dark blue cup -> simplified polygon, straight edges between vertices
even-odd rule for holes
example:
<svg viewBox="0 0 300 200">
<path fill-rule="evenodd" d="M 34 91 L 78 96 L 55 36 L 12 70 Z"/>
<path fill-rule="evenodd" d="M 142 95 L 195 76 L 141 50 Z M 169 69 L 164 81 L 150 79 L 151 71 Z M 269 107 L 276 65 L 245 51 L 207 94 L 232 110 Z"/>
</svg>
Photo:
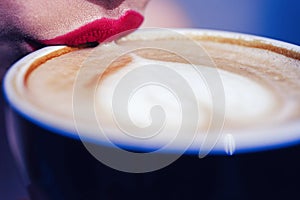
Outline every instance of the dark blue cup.
<svg viewBox="0 0 300 200">
<path fill-rule="evenodd" d="M 78 200 L 111 199 L 257 199 L 295 199 L 299 197 L 300 163 L 300 146 L 298 145 L 300 137 L 299 123 L 295 123 L 280 130 L 281 132 L 286 131 L 286 138 L 277 138 L 258 142 L 254 139 L 247 144 L 242 140 L 229 137 L 220 138 L 223 142 L 228 140 L 229 146 L 222 146 L 222 142 L 216 142 L 216 147 L 212 148 L 210 154 L 203 158 L 199 158 L 197 148 L 193 146 L 185 151 L 183 155 L 179 155 L 177 160 L 158 170 L 150 170 L 146 173 L 133 173 L 123 172 L 112 168 L 101 162 L 92 155 L 87 147 L 103 152 L 113 152 L 118 147 L 126 151 L 137 154 L 150 153 L 156 150 L 151 149 L 139 148 L 121 143 L 115 146 L 102 141 L 97 141 L 87 138 L 81 138 L 75 130 L 65 129 L 60 122 L 54 123 L 42 114 L 38 107 L 34 108 L 26 98 L 22 98 L 26 75 L 35 60 L 63 48 L 64 47 L 49 47 L 33 53 L 17 62 L 9 71 L 5 78 L 4 89 L 7 100 L 6 118 L 8 128 L 7 132 L 11 147 L 23 178 L 24 183 L 28 190 L 32 200 Z M 189 30 L 202 34 L 221 35 L 234 38 L 238 36 L 258 39 L 253 36 L 248 36 L 231 33 L 209 31 Z M 172 150 L 160 153 L 148 164 L 156 165 L 151 162 L 160 162 L 171 158 L 178 153 Z M 284 48 L 292 48 L 300 53 L 299 47 L 276 41 L 259 38 L 275 45 L 280 45 Z M 135 160 L 134 164 L 143 166 L 143 161 L 147 162 L 150 160 Z M 129 161 L 124 157 L 119 160 L 125 163 Z"/>
</svg>

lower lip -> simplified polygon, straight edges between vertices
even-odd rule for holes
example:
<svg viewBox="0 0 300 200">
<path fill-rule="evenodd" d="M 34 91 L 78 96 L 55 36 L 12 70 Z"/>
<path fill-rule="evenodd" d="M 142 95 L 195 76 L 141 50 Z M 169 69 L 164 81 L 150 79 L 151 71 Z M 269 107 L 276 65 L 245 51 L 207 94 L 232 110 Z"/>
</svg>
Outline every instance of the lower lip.
<svg viewBox="0 0 300 200">
<path fill-rule="evenodd" d="M 39 41 L 41 43 L 45 45 L 60 45 L 60 44 L 72 46 L 78 46 L 83 44 L 97 42 L 99 43 L 112 41 L 122 36 L 126 35 L 135 30 L 141 25 L 144 19 L 142 15 L 137 12 L 133 11 L 128 11 L 118 19 L 113 19 L 103 18 L 90 23 L 79 28 L 64 35 L 59 36 L 52 39 Z"/>
</svg>

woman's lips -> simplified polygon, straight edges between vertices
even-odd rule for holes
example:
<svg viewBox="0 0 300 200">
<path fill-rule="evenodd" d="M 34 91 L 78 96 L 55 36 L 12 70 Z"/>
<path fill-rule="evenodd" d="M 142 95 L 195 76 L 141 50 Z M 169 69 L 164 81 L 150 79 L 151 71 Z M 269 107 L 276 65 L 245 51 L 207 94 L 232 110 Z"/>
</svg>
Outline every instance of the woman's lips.
<svg viewBox="0 0 300 200">
<path fill-rule="evenodd" d="M 128 11 L 122 16 L 118 19 L 114 19 L 104 18 L 94 21 L 75 30 L 63 35 L 56 37 L 52 39 L 39 41 L 41 43 L 45 45 L 57 45 L 62 44 L 72 46 L 76 46 L 88 43 L 96 42 L 111 41 L 129 33 L 133 31 L 139 27 L 142 23 L 144 19 L 142 15 L 137 12 L 131 10 Z"/>
</svg>

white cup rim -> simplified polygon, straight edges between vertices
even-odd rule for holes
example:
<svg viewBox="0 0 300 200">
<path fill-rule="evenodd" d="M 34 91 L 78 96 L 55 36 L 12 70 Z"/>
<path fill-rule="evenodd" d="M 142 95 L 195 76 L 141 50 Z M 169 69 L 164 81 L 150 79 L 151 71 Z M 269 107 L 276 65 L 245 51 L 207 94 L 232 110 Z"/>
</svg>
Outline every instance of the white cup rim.
<svg viewBox="0 0 300 200">
<path fill-rule="evenodd" d="M 20 100 L 20 95 L 19 93 L 23 86 L 22 86 L 24 75 L 28 69 L 35 60 L 55 51 L 65 48 L 67 46 L 49 46 L 34 52 L 17 61 L 9 70 L 5 76 L 4 81 L 4 91 L 7 101 L 13 109 L 29 120 L 45 128 L 65 136 L 77 139 L 80 139 L 76 133 L 75 135 L 76 129 L 72 123 L 66 125 L 64 121 L 59 122 L 51 116 L 49 116 L 37 109 L 29 102 Z M 245 131 L 240 134 L 223 134 L 213 149 L 212 154 L 225 154 L 224 145 L 230 137 L 233 137 L 235 149 L 235 153 L 251 152 L 278 148 L 300 143 L 300 119 L 298 120 L 287 124 L 279 128 L 259 130 L 254 134 L 253 130 Z M 219 36 L 231 39 L 241 39 L 249 41 L 258 40 L 264 43 L 290 50 L 300 53 L 300 46 L 276 40 L 258 36 L 240 33 L 215 30 L 201 29 L 171 29 L 183 34 L 198 35 Z M 126 37 L 131 38 L 136 38 L 144 36 L 145 31 L 154 31 L 150 34 L 156 38 L 155 31 L 151 30 L 139 30 Z M 195 145 L 193 145 L 185 152 L 192 154 L 198 153 L 199 148 Z M 84 138 L 88 141 L 95 141 L 91 138 Z M 264 134 L 260 134 L 263 130 Z M 177 152 L 175 148 L 173 152 Z"/>
</svg>

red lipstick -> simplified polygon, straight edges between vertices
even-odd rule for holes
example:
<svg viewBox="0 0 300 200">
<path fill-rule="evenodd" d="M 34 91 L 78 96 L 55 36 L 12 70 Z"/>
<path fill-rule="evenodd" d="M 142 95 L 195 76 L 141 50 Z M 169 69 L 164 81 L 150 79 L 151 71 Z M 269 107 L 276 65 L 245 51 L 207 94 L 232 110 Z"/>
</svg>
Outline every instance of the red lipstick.
<svg viewBox="0 0 300 200">
<path fill-rule="evenodd" d="M 113 19 L 105 18 L 99 19 L 85 25 L 66 34 L 56 37 L 52 39 L 39 41 L 41 43 L 47 45 L 57 45 L 62 44 L 72 46 L 77 46 L 83 44 L 95 42 L 108 42 L 118 38 L 131 32 L 138 28 L 142 23 L 144 19 L 142 15 L 137 12 L 131 10 L 128 11 L 122 16 L 118 19 Z"/>
</svg>

